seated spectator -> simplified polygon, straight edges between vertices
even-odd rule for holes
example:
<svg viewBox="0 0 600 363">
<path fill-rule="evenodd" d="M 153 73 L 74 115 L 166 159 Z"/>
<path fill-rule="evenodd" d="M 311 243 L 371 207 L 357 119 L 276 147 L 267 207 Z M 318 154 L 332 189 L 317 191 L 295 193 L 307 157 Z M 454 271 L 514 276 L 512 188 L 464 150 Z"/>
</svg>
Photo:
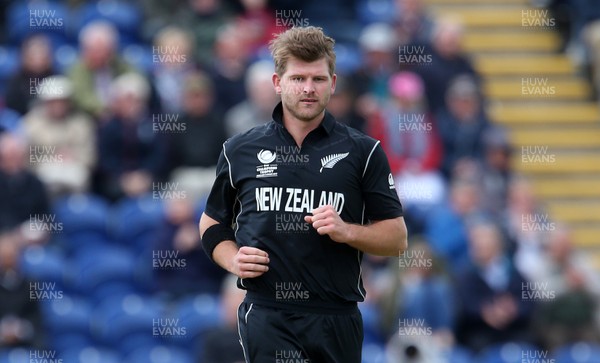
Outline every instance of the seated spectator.
<svg viewBox="0 0 600 363">
<path fill-rule="evenodd" d="M 214 50 L 214 46 L 219 32 L 223 25 L 228 23 L 232 15 L 227 3 L 221 0 L 187 0 L 187 6 L 181 7 L 179 12 L 175 18 L 183 27 L 193 35 L 194 39 L 195 59 L 203 68 L 210 67 L 215 57 Z"/>
<path fill-rule="evenodd" d="M 117 52 L 117 48 L 119 43 L 118 32 L 112 24 L 104 21 L 96 21 L 84 26 L 79 35 L 79 40 L 81 51 L 80 60 L 75 63 L 67 73 L 73 84 L 73 99 L 76 106 L 93 117 L 103 121 L 108 120 L 109 115 L 111 83 L 118 76 L 134 70 L 131 66 L 121 59 Z"/>
<path fill-rule="evenodd" d="M 399 72 L 392 76 L 389 83 L 390 101 L 385 104 L 381 112 L 369 121 L 369 134 L 380 141 L 389 161 L 398 192 L 410 218 L 409 222 L 413 231 L 420 232 L 428 212 L 443 200 L 445 189 L 444 182 L 437 169 L 440 164 L 442 156 L 442 145 L 424 100 L 424 86 L 419 76 L 411 72 Z"/>
<path fill-rule="evenodd" d="M 523 287 L 527 282 L 513 266 L 510 259 L 503 249 L 504 244 L 501 233 L 495 225 L 480 221 L 469 228 L 469 245 L 468 249 L 472 263 L 456 274 L 456 289 L 459 303 L 460 311 L 455 334 L 459 342 L 474 351 L 479 351 L 493 344 L 503 343 L 511 341 L 526 342 L 531 342 L 532 338 L 529 330 L 530 318 L 534 305 L 533 301 L 522 298 Z"/>
<path fill-rule="evenodd" d="M 343 123 L 360 131 L 366 133 L 367 131 L 367 123 L 364 117 L 360 116 L 355 107 L 356 95 L 350 84 L 351 83 L 348 77 L 341 76 L 338 74 L 335 91 L 331 96 L 326 109 L 335 117 L 336 121 Z"/>
<path fill-rule="evenodd" d="M 508 186 L 513 175 L 511 164 L 512 147 L 509 143 L 506 131 L 502 127 L 494 126 L 487 130 L 484 136 L 484 162 L 482 166 L 482 182 L 485 196 L 484 209 L 499 218 L 506 207 L 506 203 L 508 194 Z"/>
<path fill-rule="evenodd" d="M 267 0 L 240 0 L 243 9 L 242 13 L 235 19 L 236 25 L 240 30 L 242 35 L 245 39 L 244 42 L 248 45 L 249 51 L 251 55 L 256 55 L 261 49 L 266 47 L 274 35 L 284 30 L 277 26 L 277 22 L 273 11 L 269 8 Z"/>
<path fill-rule="evenodd" d="M 217 104 L 220 109 L 227 110 L 244 101 L 247 97 L 246 90 L 244 86 L 245 77 L 249 61 L 248 45 L 241 29 L 233 24 L 228 24 L 219 30 L 214 46 L 214 55 L 212 62 L 208 68 L 210 75 L 213 80 Z"/>
<path fill-rule="evenodd" d="M 549 218 L 548 214 L 542 209 L 533 192 L 533 187 L 529 181 L 523 177 L 512 179 L 509 185 L 507 203 L 503 218 L 503 226 L 510 242 L 510 251 L 514 254 L 513 259 L 516 267 L 529 281 L 537 281 L 544 278 L 542 268 L 544 244 L 548 234 L 554 227 L 554 223 Z"/>
<path fill-rule="evenodd" d="M 100 193 L 110 199 L 115 200 L 124 196 L 135 197 L 150 191 L 152 181 L 159 180 L 164 171 L 165 165 L 165 143 L 160 134 L 154 131 L 153 124 L 147 111 L 147 101 L 150 90 L 148 83 L 143 77 L 135 73 L 128 73 L 120 76 L 114 80 L 111 86 L 113 116 L 107 123 L 100 128 L 99 139 L 99 161 L 98 168 Z"/>
<path fill-rule="evenodd" d="M 600 277 L 586 255 L 575 249 L 572 233 L 566 227 L 561 226 L 547 235 L 549 239 L 545 256 L 545 272 L 538 282 L 540 297 L 543 301 L 536 315 L 536 330 L 545 348 L 551 350 L 566 344 L 571 344 L 581 341 L 598 341 L 600 334 L 597 321 L 600 306 L 598 302 L 600 295 Z"/>
<path fill-rule="evenodd" d="M 208 293 L 215 295 L 219 293 L 226 271 L 210 261 L 202 247 L 197 225 L 198 217 L 195 212 L 193 203 L 186 195 L 179 198 L 166 199 L 166 211 L 164 220 L 159 227 L 153 247 L 154 250 L 171 251 L 177 251 L 177 259 L 185 261 L 185 267 L 175 267 L 164 265 L 167 267 L 154 270 L 158 290 L 166 292 L 170 299 L 177 299 L 187 294 Z"/>
<path fill-rule="evenodd" d="M 463 74 L 467 74 L 476 79 L 477 75 L 470 61 L 461 46 L 464 30 L 462 24 L 454 19 L 450 18 L 442 18 L 437 22 L 432 36 L 431 43 L 426 45 L 422 52 L 425 56 L 431 56 L 431 62 L 418 63 L 414 69 L 424 80 L 428 104 L 432 112 L 436 113 L 445 107 L 446 98 L 448 89 L 452 81 L 458 76 Z"/>
<path fill-rule="evenodd" d="M 25 40 L 21 47 L 21 53 L 20 68 L 7 83 L 6 92 L 6 106 L 14 110 L 23 115 L 29 111 L 37 95 L 36 89 L 43 84 L 43 79 L 54 74 L 52 48 L 49 40 L 44 34 L 36 34 Z"/>
<path fill-rule="evenodd" d="M 153 48 L 155 49 L 153 56 L 157 59 L 152 70 L 152 82 L 157 94 L 162 112 L 175 113 L 181 112 L 183 108 L 183 94 L 181 90 L 181 86 L 189 76 L 196 72 L 196 64 L 193 57 L 193 41 L 190 34 L 187 33 L 182 29 L 175 26 L 170 26 L 163 29 L 156 35 Z"/>
<path fill-rule="evenodd" d="M 206 75 L 199 73 L 187 79 L 184 85 L 184 112 L 179 119 L 178 122 L 185 126 L 185 132 L 169 134 L 169 167 L 174 169 L 171 175 L 171 180 L 178 183 L 190 193 L 190 198 L 195 199 L 201 198 L 209 191 L 215 176 L 215 167 L 222 149 L 222 145 L 226 138 L 222 113 L 214 105 L 215 100 L 214 85 Z"/>
<path fill-rule="evenodd" d="M 249 67 L 245 80 L 246 92 L 248 96 L 246 100 L 227 111 L 225 115 L 225 125 L 228 137 L 244 132 L 254 127 L 265 123 L 271 121 L 273 109 L 278 102 L 278 98 L 273 88 L 271 77 L 274 71 L 274 64 L 269 61 L 259 61 Z"/>
<path fill-rule="evenodd" d="M 397 10 L 393 25 L 396 30 L 399 45 L 414 44 L 425 44 L 431 38 L 434 27 L 434 22 L 429 15 L 423 0 L 396 0 L 395 3 Z"/>
<path fill-rule="evenodd" d="M 444 154 L 441 169 L 443 174 L 448 177 L 455 165 L 460 159 L 467 158 L 482 162 L 484 155 L 483 135 L 489 127 L 489 122 L 483 110 L 481 99 L 477 85 L 472 77 L 464 75 L 456 78 L 452 81 L 446 95 L 446 109 L 438 112 L 435 118 L 443 144 Z"/>
<path fill-rule="evenodd" d="M 45 186 L 27 167 L 31 158 L 28 152 L 26 143 L 11 133 L 3 133 L 0 137 L 0 190 L 4 191 L 0 195 L 0 232 L 21 232 L 21 227 L 28 225 L 32 215 L 43 215 L 49 213 L 49 202 Z M 23 231 L 28 230 L 23 227 Z"/>
<path fill-rule="evenodd" d="M 456 271 L 469 262 L 468 247 L 467 224 L 469 220 L 479 215 L 481 211 L 481 203 L 482 197 L 480 185 L 472 180 L 466 180 L 457 178 L 451 183 L 447 202 L 434 210 L 426 220 L 425 231 L 426 239 L 430 245 L 434 254 L 445 260 L 450 271 Z"/>
<path fill-rule="evenodd" d="M 377 23 L 366 26 L 362 31 L 359 38 L 359 45 L 364 59 L 359 69 L 353 73 L 349 75 L 348 79 L 352 81 L 351 86 L 357 95 L 356 106 L 357 113 L 366 119 L 372 116 L 385 101 L 388 96 L 388 83 L 391 76 L 397 69 L 397 41 L 395 38 L 394 30 L 389 25 L 382 23 Z"/>
<path fill-rule="evenodd" d="M 31 349 L 41 349 L 45 347 L 42 317 L 38 300 L 31 298 L 30 282 L 19 272 L 19 257 L 20 253 L 19 242 L 5 235 L 0 235 L 0 349 L 20 347 Z"/>
<path fill-rule="evenodd" d="M 221 292 L 221 300 L 222 316 L 224 319 L 224 325 L 219 327 L 208 330 L 204 335 L 202 354 L 197 361 L 209 363 L 243 363 L 245 360 L 243 351 L 239 342 L 238 323 L 238 308 L 244 299 L 245 291 L 238 288 L 236 282 L 237 278 L 233 275 L 228 275 L 223 282 Z"/>
<path fill-rule="evenodd" d="M 73 91 L 70 81 L 65 76 L 54 76 L 46 78 L 47 86 L 42 89 L 39 95 L 39 102 L 23 119 L 24 132 L 31 147 L 44 152 L 48 158 L 43 162 L 32 163 L 32 168 L 54 196 L 64 193 L 86 192 L 90 185 L 91 172 L 96 162 L 96 132 L 93 120 L 83 113 L 75 110 L 72 106 L 71 100 Z"/>
</svg>

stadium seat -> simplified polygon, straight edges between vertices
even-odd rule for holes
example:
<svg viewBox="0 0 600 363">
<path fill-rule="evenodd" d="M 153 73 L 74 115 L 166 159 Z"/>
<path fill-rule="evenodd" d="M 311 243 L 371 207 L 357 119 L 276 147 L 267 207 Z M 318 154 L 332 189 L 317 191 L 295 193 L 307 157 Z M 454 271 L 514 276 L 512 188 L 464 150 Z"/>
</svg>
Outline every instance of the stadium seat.
<svg viewBox="0 0 600 363">
<path fill-rule="evenodd" d="M 64 283 L 64 276 L 65 260 L 63 255 L 58 251 L 50 248 L 34 245 L 25 248 L 21 261 L 21 270 L 28 279 L 36 281 L 48 281 L 57 283 L 57 287 L 62 288 Z"/>
<path fill-rule="evenodd" d="M 356 14 L 358 15 L 358 19 L 364 26 L 372 23 L 379 22 L 392 23 L 395 17 L 397 11 L 393 1 L 387 0 L 361 0 L 357 2 L 356 9 Z"/>
<path fill-rule="evenodd" d="M 482 363 L 506 363 L 521 362 L 524 352 L 536 352 L 540 349 L 528 343 L 509 342 L 508 343 L 493 345 L 485 349 L 479 356 L 479 361 Z"/>
<path fill-rule="evenodd" d="M 161 319 L 163 315 L 163 308 L 162 304 L 158 299 L 148 296 L 144 296 L 136 294 L 131 294 L 124 297 L 110 298 L 106 298 L 98 307 L 93 310 L 91 319 L 92 335 L 102 344 L 108 346 L 118 348 L 121 354 L 125 355 L 129 353 L 138 346 L 152 342 L 160 342 L 160 337 L 153 334 L 153 329 L 156 319 Z"/>
<path fill-rule="evenodd" d="M 117 242 L 137 252 L 141 252 L 150 247 L 152 239 L 155 237 L 156 229 L 163 217 L 164 211 L 161 201 L 147 197 L 135 199 L 126 199 L 119 202 L 114 208 L 111 213 L 110 220 L 110 230 L 112 235 Z"/>
<path fill-rule="evenodd" d="M 151 47 L 138 44 L 130 44 L 125 47 L 122 52 L 121 52 L 125 61 L 130 64 L 143 73 L 149 73 L 152 69 L 155 64 Z"/>
<path fill-rule="evenodd" d="M 109 349 L 105 349 L 92 346 L 81 347 L 67 350 L 60 354 L 60 358 L 66 363 L 122 363 L 122 358 L 117 351 Z"/>
<path fill-rule="evenodd" d="M 194 363 L 195 361 L 189 353 L 183 349 L 169 347 L 162 345 L 157 345 L 159 346 L 145 347 L 140 348 L 131 354 L 125 359 L 124 363 Z"/>
<path fill-rule="evenodd" d="M 61 241 L 69 254 L 73 253 L 82 248 L 97 245 L 104 245 L 107 241 L 107 220 L 109 207 L 107 202 L 102 198 L 91 195 L 79 194 L 67 197 L 57 201 L 54 205 L 54 210 L 58 222 L 62 224 L 63 234 L 59 237 L 65 237 Z"/>
<path fill-rule="evenodd" d="M 554 353 L 553 358 L 558 363 L 600 363 L 600 345 L 586 342 L 579 342 L 558 348 Z"/>
<path fill-rule="evenodd" d="M 29 361 L 29 349 L 22 347 L 18 347 L 20 348 L 6 349 L 0 351 L 0 363 L 20 363 Z"/>
<path fill-rule="evenodd" d="M 363 345 L 362 354 L 362 363 L 386 363 L 386 357 L 385 350 L 384 346 L 377 344 L 372 343 L 368 343 Z"/>
<path fill-rule="evenodd" d="M 0 94 L 3 95 L 5 94 L 7 81 L 17 70 L 20 64 L 20 60 L 19 49 L 15 47 L 4 46 L 0 46 Z"/>
<path fill-rule="evenodd" d="M 50 346 L 59 351 L 67 349 L 89 345 L 91 341 L 90 328 L 91 305 L 88 301 L 82 298 L 70 295 L 63 294 L 62 299 L 57 299 L 50 301 L 45 301 L 42 305 L 42 312 Z"/>
<path fill-rule="evenodd" d="M 92 298 L 96 301 L 106 296 L 123 296 L 134 291 L 134 284 L 136 272 L 136 257 L 128 250 L 118 246 L 99 246 L 95 247 L 83 249 L 73 256 L 72 262 L 69 266 L 67 276 L 67 281 L 74 290 Z"/>
<path fill-rule="evenodd" d="M 67 39 L 66 35 L 69 11 L 66 5 L 58 2 L 32 1 L 14 1 L 7 10 L 6 21 L 6 27 L 8 38 L 11 44 L 18 46 L 27 37 L 36 33 L 43 33 L 47 35 L 55 46 L 66 43 Z"/>
<path fill-rule="evenodd" d="M 119 33 L 120 43 L 120 50 L 130 44 L 139 43 L 140 39 L 139 34 L 139 25 L 142 21 L 142 14 L 135 2 L 128 2 L 112 0 L 104 0 L 106 1 L 88 2 L 84 4 L 75 12 L 71 18 L 73 24 L 74 24 L 72 37 L 74 41 L 81 30 L 81 29 L 91 22 L 99 20 L 105 20 L 111 22 L 117 29 Z"/>
</svg>

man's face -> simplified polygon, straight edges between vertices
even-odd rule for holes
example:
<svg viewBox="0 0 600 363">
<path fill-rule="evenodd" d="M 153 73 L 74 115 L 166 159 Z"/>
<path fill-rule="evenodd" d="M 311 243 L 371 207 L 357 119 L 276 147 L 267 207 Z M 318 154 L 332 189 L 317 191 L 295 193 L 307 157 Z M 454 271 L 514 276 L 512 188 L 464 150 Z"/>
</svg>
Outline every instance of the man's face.
<svg viewBox="0 0 600 363">
<path fill-rule="evenodd" d="M 282 103 L 285 111 L 295 119 L 304 122 L 310 122 L 320 117 L 329 101 L 331 94 L 335 91 L 336 75 L 330 76 L 329 69 L 325 58 L 312 62 L 305 62 L 293 57 L 289 57 L 285 73 L 280 78 L 276 73 L 272 77 L 276 92 L 281 95 Z"/>
</svg>

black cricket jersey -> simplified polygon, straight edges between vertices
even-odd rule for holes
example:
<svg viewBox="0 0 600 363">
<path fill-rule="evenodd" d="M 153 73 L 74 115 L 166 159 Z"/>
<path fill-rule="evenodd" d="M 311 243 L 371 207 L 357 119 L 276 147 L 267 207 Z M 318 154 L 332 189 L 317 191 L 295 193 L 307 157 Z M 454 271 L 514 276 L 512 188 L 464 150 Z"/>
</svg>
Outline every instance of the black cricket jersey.
<svg viewBox="0 0 600 363">
<path fill-rule="evenodd" d="M 378 141 L 338 122 L 327 111 L 319 127 L 309 133 L 300 148 L 282 124 L 283 110 L 280 102 L 273 111 L 273 121 L 231 138 L 224 143 L 217 167 L 217 177 L 207 202 L 205 214 L 228 226 L 234 224 L 237 246 L 252 246 L 266 251 L 270 257 L 269 270 L 260 277 L 238 280 L 238 286 L 248 290 L 247 296 L 268 305 L 288 305 L 333 308 L 364 300 L 365 292 L 361 278 L 362 252 L 346 244 L 333 241 L 327 235 L 321 236 L 303 218 L 319 206 L 331 204 L 345 222 L 359 224 L 402 216 L 402 210 L 387 159 Z"/>
</svg>

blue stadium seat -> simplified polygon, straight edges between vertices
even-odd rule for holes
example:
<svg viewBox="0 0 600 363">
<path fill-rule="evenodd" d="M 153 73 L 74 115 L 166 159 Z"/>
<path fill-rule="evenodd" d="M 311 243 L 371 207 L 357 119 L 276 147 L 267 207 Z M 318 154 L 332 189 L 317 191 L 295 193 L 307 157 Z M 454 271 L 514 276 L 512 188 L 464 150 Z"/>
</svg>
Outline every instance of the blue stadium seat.
<svg viewBox="0 0 600 363">
<path fill-rule="evenodd" d="M 361 66 L 362 58 L 361 52 L 357 46 L 350 43 L 336 43 L 335 47 L 336 55 L 336 71 L 340 74 L 346 75 L 350 74 L 355 71 Z"/>
<path fill-rule="evenodd" d="M 65 74 L 67 73 L 71 66 L 77 62 L 79 55 L 79 51 L 75 46 L 68 44 L 64 44 L 53 48 L 55 49 L 53 55 L 54 62 L 57 72 Z"/>
<path fill-rule="evenodd" d="M 600 363 L 600 345 L 594 343 L 584 342 L 579 342 L 572 344 L 558 348 L 554 353 L 553 358 L 557 363 Z"/>
<path fill-rule="evenodd" d="M 90 320 L 92 309 L 91 305 L 87 300 L 71 295 L 63 294 L 62 299 L 57 299 L 50 301 L 45 301 L 42 305 L 42 311 L 49 342 L 54 349 L 61 351 L 68 348 L 80 347 L 89 345 L 91 341 L 90 328 Z"/>
<path fill-rule="evenodd" d="M 146 46 L 139 44 L 130 44 L 123 49 L 121 53 L 125 61 L 130 64 L 143 73 L 149 73 L 155 65 L 153 56 L 152 47 Z"/>
<path fill-rule="evenodd" d="M 90 297 L 97 301 L 107 296 L 125 295 L 135 291 L 134 284 L 136 269 L 136 257 L 128 250 L 118 246 L 98 246 L 96 247 L 83 249 L 73 256 L 67 275 L 67 281 L 73 289 L 73 290 Z"/>
<path fill-rule="evenodd" d="M 125 359 L 124 363 L 194 363 L 195 361 L 191 355 L 187 351 L 183 349 L 170 347 L 162 345 L 157 346 L 142 347 L 131 354 Z"/>
<path fill-rule="evenodd" d="M 485 349 L 479 356 L 479 361 L 482 363 L 506 363 L 521 362 L 524 352 L 530 353 L 538 351 L 540 349 L 528 343 L 512 342 L 508 342 L 508 343 L 493 345 Z"/>
<path fill-rule="evenodd" d="M 380 317 L 379 312 L 376 306 L 369 304 L 362 303 L 358 305 L 363 317 L 364 334 L 365 338 L 365 343 L 385 344 L 385 340 L 381 333 L 379 326 L 380 326 Z"/>
<path fill-rule="evenodd" d="M 372 343 L 363 344 L 362 363 L 386 363 L 386 358 L 385 349 L 383 345 Z"/>
<path fill-rule="evenodd" d="M 164 215 L 164 209 L 161 201 L 147 197 L 135 199 L 125 199 L 119 202 L 114 208 L 110 217 L 110 227 L 111 233 L 117 242 L 137 252 L 141 252 L 150 247 L 152 241 L 155 237 L 157 228 L 162 220 Z"/>
<path fill-rule="evenodd" d="M 122 363 L 122 358 L 119 353 L 113 350 L 90 346 L 85 346 L 66 350 L 60 354 L 60 358 L 62 358 L 64 363 Z"/>
<path fill-rule="evenodd" d="M 27 37 L 33 34 L 40 33 L 46 34 L 51 40 L 53 45 L 63 44 L 67 42 L 67 31 L 69 10 L 65 4 L 55 2 L 35 1 L 14 1 L 7 10 L 6 25 L 9 41 L 14 45 L 18 45 Z"/>
<path fill-rule="evenodd" d="M 392 23 L 395 17 L 397 11 L 394 2 L 389 0 L 359 0 L 356 5 L 356 14 L 358 15 L 358 19 L 364 26 L 372 23 L 379 22 Z"/>
<path fill-rule="evenodd" d="M 194 354 L 198 356 L 202 348 L 201 344 L 197 344 L 197 341 L 202 339 L 203 335 L 209 330 L 222 325 L 223 323 L 221 315 L 220 301 L 218 296 L 207 294 L 186 297 L 181 299 L 173 311 L 167 315 L 179 321 L 181 326 L 185 327 L 186 331 L 185 336 L 175 337 L 168 339 L 164 339 L 169 343 L 183 347 L 194 347 Z"/>
<path fill-rule="evenodd" d="M 137 346 L 151 342 L 160 342 L 160 336 L 156 336 L 153 329 L 156 319 L 161 319 L 163 316 L 163 305 L 159 300 L 150 296 L 144 296 L 136 294 L 131 294 L 124 297 L 110 298 L 106 298 L 93 312 L 91 321 L 92 332 L 98 341 L 107 346 L 118 348 L 121 354 L 125 355 L 131 351 Z"/>
<path fill-rule="evenodd" d="M 20 66 L 20 58 L 19 49 L 15 47 L 4 46 L 0 46 L 0 94 L 4 95 L 6 90 L 6 84 L 8 79 L 17 71 Z"/>
<path fill-rule="evenodd" d="M 104 245 L 108 242 L 107 227 L 107 222 L 109 207 L 107 202 L 103 199 L 96 195 L 73 195 L 57 201 L 54 206 L 57 222 L 62 223 L 64 240 L 60 242 L 64 243 L 68 253 L 73 253 L 82 248 L 98 245 Z"/>
<path fill-rule="evenodd" d="M 20 347 L 18 348 L 8 349 L 4 349 L 0 351 L 0 363 L 19 363 L 28 362 L 30 358 L 29 356 L 29 352 L 28 348 Z"/>
<path fill-rule="evenodd" d="M 140 43 L 139 29 L 139 25 L 142 21 L 142 13 L 135 2 L 130 2 L 111 0 L 95 2 L 88 2 L 84 4 L 75 12 L 71 18 L 72 23 L 74 24 L 72 36 L 74 41 L 83 27 L 91 22 L 99 20 L 105 20 L 111 22 L 119 30 L 120 44 L 121 49 L 130 44 Z"/>
<path fill-rule="evenodd" d="M 36 281 L 47 281 L 56 282 L 58 288 L 62 288 L 64 284 L 64 269 L 66 265 L 65 258 L 59 251 L 50 248 L 33 245 L 25 249 L 21 261 L 21 270 L 28 279 Z"/>
</svg>

